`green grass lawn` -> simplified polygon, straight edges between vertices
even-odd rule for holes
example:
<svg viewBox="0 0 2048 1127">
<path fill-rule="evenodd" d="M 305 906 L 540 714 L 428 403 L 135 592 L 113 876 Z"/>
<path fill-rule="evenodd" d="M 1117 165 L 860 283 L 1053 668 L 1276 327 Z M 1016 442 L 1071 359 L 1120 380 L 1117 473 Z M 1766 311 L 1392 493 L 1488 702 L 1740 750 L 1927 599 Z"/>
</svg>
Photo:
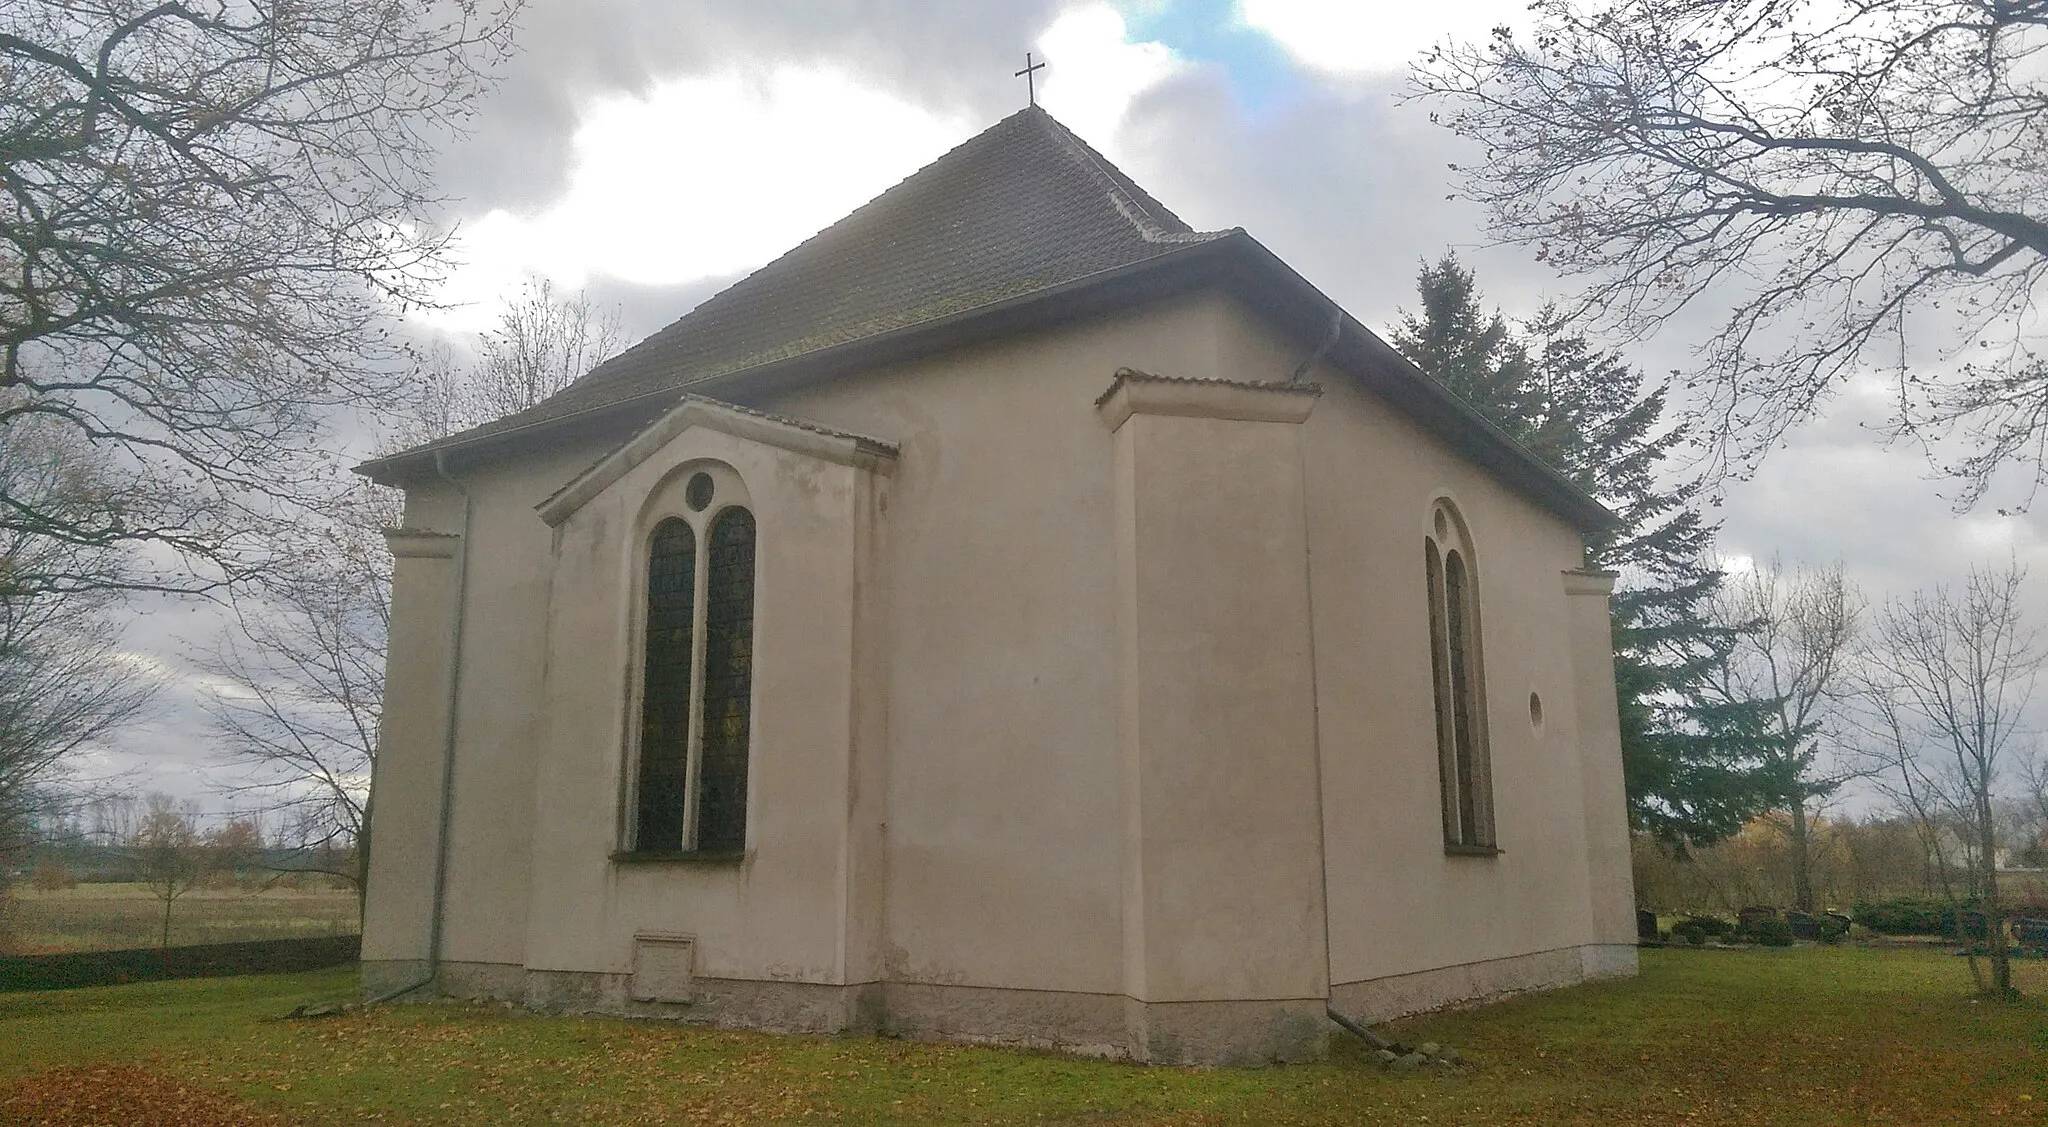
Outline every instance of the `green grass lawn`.
<svg viewBox="0 0 2048 1127">
<path fill-rule="evenodd" d="M 869 1039 L 781 1037 L 620 1020 L 540 1018 L 493 1006 L 410 1004 L 325 1020 L 271 1021 L 297 1003 L 351 994 L 350 972 L 191 981 L 0 996 L 0 1090 L 49 1069 L 107 1062 L 138 1065 L 182 1082 L 205 1085 L 301 1123 L 1070 1124 L 1839 1124 L 2048 1123 L 2048 1006 L 1972 1002 L 1961 960 L 1933 952 L 1798 948 L 1784 950 L 1646 951 L 1641 979 L 1566 990 L 1398 1024 L 1399 1037 L 1457 1045 L 1477 1066 L 1463 1075 L 1381 1073 L 1348 1041 L 1328 1063 L 1250 1071 L 1149 1068 L 1031 1053 Z M 2048 965 L 2025 964 L 2020 985 L 2036 997 L 2048 991 Z"/>
<path fill-rule="evenodd" d="M 82 883 L 68 889 L 37 890 L 24 883 L 11 889 L 4 909 L 17 953 L 121 949 L 158 946 L 164 905 L 141 883 Z M 197 889 L 181 895 L 171 905 L 170 944 L 175 945 L 212 943 L 354 933 L 359 928 L 357 896 L 351 889 L 273 887 L 259 890 L 230 887 L 219 889 Z"/>
</svg>

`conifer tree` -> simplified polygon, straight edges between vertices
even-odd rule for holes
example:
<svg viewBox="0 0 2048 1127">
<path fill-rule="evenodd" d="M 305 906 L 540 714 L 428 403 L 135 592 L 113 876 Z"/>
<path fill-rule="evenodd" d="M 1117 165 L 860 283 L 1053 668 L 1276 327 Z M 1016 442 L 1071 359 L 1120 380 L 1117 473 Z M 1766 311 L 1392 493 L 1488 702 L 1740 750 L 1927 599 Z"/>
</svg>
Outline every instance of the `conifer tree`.
<svg viewBox="0 0 2048 1127">
<path fill-rule="evenodd" d="M 1653 385 L 1615 353 L 1596 347 L 1546 312 L 1519 326 L 1484 308 L 1470 272 L 1449 254 L 1419 274 L 1420 313 L 1405 315 L 1392 336 L 1396 347 L 1497 426 L 1606 505 L 1619 519 L 1613 528 L 1587 535 L 1586 566 L 1621 572 L 1613 602 L 1616 683 L 1631 822 L 1667 842 L 1702 844 L 1733 834 L 1749 817 L 1775 805 L 1782 786 L 1767 758 L 1766 701 L 1725 701 L 1703 692 L 1706 675 L 1733 643 L 1735 631 L 1715 623 L 1710 607 L 1722 575 L 1708 560 L 1717 526 L 1702 518 L 1696 487 L 1661 483 L 1661 464 L 1685 438 L 1683 427 L 1665 424 L 1666 388 Z"/>
</svg>

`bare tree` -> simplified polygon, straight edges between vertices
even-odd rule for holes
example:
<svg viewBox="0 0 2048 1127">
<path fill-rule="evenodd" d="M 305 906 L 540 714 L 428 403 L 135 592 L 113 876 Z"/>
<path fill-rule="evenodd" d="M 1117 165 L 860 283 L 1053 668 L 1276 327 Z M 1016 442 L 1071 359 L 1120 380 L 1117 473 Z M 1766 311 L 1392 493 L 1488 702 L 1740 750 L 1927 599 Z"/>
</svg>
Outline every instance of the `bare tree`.
<svg viewBox="0 0 2048 1127">
<path fill-rule="evenodd" d="M 197 662 L 218 684 L 207 701 L 211 723 L 242 779 L 228 789 L 279 816 L 285 844 L 299 852 L 290 869 L 328 873 L 360 884 L 360 839 L 366 829 L 368 793 L 381 713 L 384 646 L 389 627 L 390 561 L 379 531 L 399 522 L 395 496 L 366 482 L 356 482 L 294 533 L 293 561 L 276 567 L 260 589 L 232 600 L 235 622 Z M 337 869 L 353 852 L 356 865 Z"/>
<path fill-rule="evenodd" d="M 120 654 L 112 594 L 91 584 L 120 574 L 122 565 L 106 549 L 44 537 L 0 524 L 0 852 L 21 839 L 38 810 L 45 809 L 73 754 L 109 735 L 136 716 L 155 694 L 156 680 Z M 0 494 L 36 499 L 43 511 L 70 511 L 98 492 L 103 482 L 63 433 L 42 420 L 28 419 L 0 432 Z M 16 576 L 60 576 L 82 579 L 87 585 L 70 589 L 9 581 Z"/>
<path fill-rule="evenodd" d="M 360 882 L 367 855 L 369 786 L 381 713 L 391 562 L 380 533 L 402 517 L 398 494 L 359 479 L 337 485 L 299 528 L 290 532 L 292 549 L 259 589 L 235 600 L 236 627 L 198 661 L 219 682 L 209 710 L 230 760 L 248 780 L 233 787 L 281 814 L 286 841 L 305 855 L 296 867 Z M 386 440 L 387 448 L 418 443 L 522 409 L 556 393 L 608 356 L 622 343 L 617 312 L 596 310 L 583 293 L 561 296 L 544 280 L 535 280 L 503 311 L 498 328 L 481 335 L 474 362 L 463 366 L 447 349 L 423 363 L 417 399 L 420 409 Z M 348 872 L 334 867 L 352 859 Z"/>
<path fill-rule="evenodd" d="M 258 820 L 250 816 L 230 816 L 224 821 L 206 830 L 202 836 L 203 867 L 206 873 L 227 878 L 240 878 L 260 862 L 264 847 L 263 833 Z"/>
<path fill-rule="evenodd" d="M 1840 563 L 1817 569 L 1798 568 L 1789 572 L 1774 558 L 1724 582 L 1714 601 L 1713 618 L 1733 639 L 1706 674 L 1707 692 L 1724 702 L 1768 701 L 1767 720 L 1772 729 L 1763 745 L 1769 772 L 1784 803 L 1795 907 L 1808 913 L 1815 909 L 1810 828 L 1816 807 L 1860 772 L 1858 766 L 1829 752 L 1842 746 L 1841 707 L 1851 696 L 1848 661 L 1860 627 L 1862 600 L 1845 577 Z"/>
<path fill-rule="evenodd" d="M 1721 456 L 1742 464 L 1768 449 L 1858 369 L 1896 366 L 1896 432 L 1930 441 L 1954 435 L 1966 454 L 1946 469 L 1965 482 L 1964 504 L 1979 499 L 1999 469 L 2017 462 L 2048 482 L 2048 362 L 2037 356 L 2027 305 L 2048 267 L 2048 147 L 2039 142 L 2048 127 L 2048 0 L 1535 0 L 1530 36 L 1498 29 L 1489 41 L 1434 50 L 1414 71 L 1420 96 L 1448 103 L 1438 120 L 1483 147 L 1483 161 L 1460 170 L 1463 193 L 1487 206 L 1495 239 L 1534 247 L 1546 262 L 1589 283 L 1579 310 L 1632 333 L 1649 332 L 1688 305 L 1735 302 L 1706 349 L 1697 383 Z M 1916 326 L 1954 344 L 1945 367 L 1910 363 L 1905 350 Z"/>
<path fill-rule="evenodd" d="M 2023 732 L 2023 719 L 2044 654 L 2038 629 L 2026 623 L 2021 600 L 2024 570 L 2014 563 L 2001 571 L 1973 569 L 1960 592 L 1941 586 L 1886 604 L 1876 620 L 1877 645 L 1870 656 L 1866 700 L 1874 717 L 1885 788 L 1913 815 L 1948 884 L 1949 857 L 1960 853 L 1968 891 L 1974 894 L 1986 919 L 1992 993 L 2011 994 L 2012 987 L 1998 877 L 1999 847 L 1995 800 Z"/>
<path fill-rule="evenodd" d="M 196 807 L 189 802 L 179 803 L 164 793 L 148 794 L 146 809 L 127 844 L 129 853 L 153 895 L 163 903 L 159 946 L 168 947 L 172 907 L 177 899 L 198 885 L 207 873 Z"/>
<path fill-rule="evenodd" d="M 0 532 L 95 548 L 155 545 L 132 573 L 88 578 L 21 570 L 9 580 L 24 589 L 112 586 L 189 589 L 241 575 L 262 555 L 263 499 L 296 488 L 319 463 L 314 441 L 334 407 L 383 403 L 403 381 L 379 324 L 392 305 L 424 300 L 443 246 L 426 174 L 448 134 L 467 118 L 511 44 L 517 0 L 417 4 L 396 0 L 301 0 L 285 5 L 221 0 L 18 0 L 0 7 L 0 393 L 0 444 L 28 420 L 65 431 L 70 444 L 92 449 L 114 485 L 81 508 L 46 507 L 34 497 L 0 491 Z"/>
<path fill-rule="evenodd" d="M 559 391 L 624 346 L 622 320 L 618 309 L 594 307 L 585 291 L 558 295 L 551 281 L 544 277 L 530 278 L 502 314 L 497 329 L 482 334 L 478 358 L 465 378 L 452 382 L 451 429 L 479 425 L 533 406 Z"/>
</svg>

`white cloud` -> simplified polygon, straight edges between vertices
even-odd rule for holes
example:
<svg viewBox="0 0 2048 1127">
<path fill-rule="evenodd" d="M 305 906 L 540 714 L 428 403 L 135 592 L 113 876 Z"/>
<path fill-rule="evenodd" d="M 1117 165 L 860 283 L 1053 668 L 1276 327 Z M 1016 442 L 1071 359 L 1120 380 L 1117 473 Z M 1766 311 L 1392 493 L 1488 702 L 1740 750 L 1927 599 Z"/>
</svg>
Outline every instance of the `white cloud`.
<svg viewBox="0 0 2048 1127">
<path fill-rule="evenodd" d="M 1095 3 L 1065 10 L 1038 38 L 1048 69 L 1040 75 L 1040 104 L 1090 144 L 1114 156 L 1116 135 L 1134 100 L 1186 67 L 1165 44 L 1150 41 L 1130 42 L 1124 18 L 1107 4 Z"/>
<path fill-rule="evenodd" d="M 1246 26 L 1266 34 L 1303 66 L 1329 75 L 1346 77 L 1403 70 L 1426 50 L 1447 39 L 1472 40 L 1486 36 L 1494 26 L 1526 27 L 1529 23 L 1528 0 L 1456 0 L 1452 3 L 1420 4 L 1362 3 L 1357 0 L 1239 0 L 1238 19 Z"/>
<path fill-rule="evenodd" d="M 784 65 L 756 74 L 727 73 L 660 83 L 643 97 L 616 96 L 588 104 L 573 138 L 573 165 L 566 192 L 535 214 L 495 210 L 463 226 L 455 252 L 462 262 L 440 291 L 440 300 L 457 307 L 426 318 L 445 329 L 476 330 L 494 323 L 499 301 L 529 274 L 545 275 L 573 288 L 600 274 L 643 285 L 673 284 L 748 270 L 772 259 L 878 194 L 971 133 L 971 124 L 859 83 L 843 71 Z"/>
</svg>

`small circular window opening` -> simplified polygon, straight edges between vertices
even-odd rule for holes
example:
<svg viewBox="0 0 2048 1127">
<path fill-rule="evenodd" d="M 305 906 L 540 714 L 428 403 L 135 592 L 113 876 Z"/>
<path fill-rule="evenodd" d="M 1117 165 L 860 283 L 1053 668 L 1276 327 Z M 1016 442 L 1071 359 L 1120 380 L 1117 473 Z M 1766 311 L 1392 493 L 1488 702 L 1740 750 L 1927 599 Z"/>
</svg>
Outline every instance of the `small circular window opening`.
<svg viewBox="0 0 2048 1127">
<path fill-rule="evenodd" d="M 711 502 L 714 494 L 714 481 L 708 473 L 699 472 L 691 477 L 685 488 L 685 501 L 692 511 L 702 512 Z"/>
</svg>

